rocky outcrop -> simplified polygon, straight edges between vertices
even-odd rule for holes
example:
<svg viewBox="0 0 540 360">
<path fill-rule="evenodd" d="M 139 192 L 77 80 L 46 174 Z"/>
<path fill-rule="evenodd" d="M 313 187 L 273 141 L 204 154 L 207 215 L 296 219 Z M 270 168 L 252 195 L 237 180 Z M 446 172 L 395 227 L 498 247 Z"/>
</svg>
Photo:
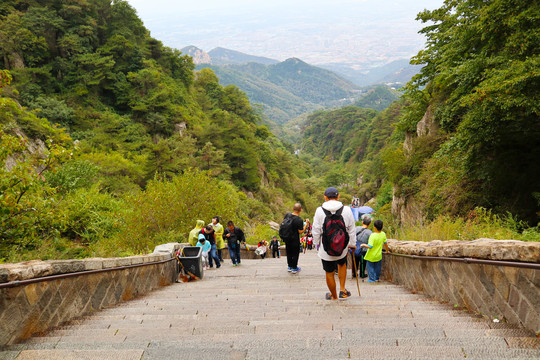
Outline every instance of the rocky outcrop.
<svg viewBox="0 0 540 360">
<path fill-rule="evenodd" d="M 433 110 L 431 105 L 429 105 L 422 119 L 418 122 L 417 127 L 417 136 L 436 135 L 439 129 L 439 125 L 435 122 Z"/>
<path fill-rule="evenodd" d="M 181 48 L 182 53 L 186 54 L 192 57 L 195 64 L 211 64 L 212 62 L 211 56 L 206 52 L 194 46 L 189 46 L 182 49 Z"/>
<path fill-rule="evenodd" d="M 394 186 L 394 192 L 392 206 L 392 213 L 400 219 L 400 222 L 405 224 L 414 223 L 421 221 L 423 217 L 422 208 L 413 197 L 406 197 L 396 196 L 396 189 Z M 415 137 L 430 136 L 434 136 L 438 134 L 439 130 L 439 125 L 436 123 L 432 106 L 429 105 L 424 115 L 417 125 L 416 132 L 406 132 L 403 147 L 406 156 L 410 156 L 414 150 L 414 146 L 413 142 Z"/>
<path fill-rule="evenodd" d="M 423 220 L 422 208 L 413 197 L 404 197 L 396 195 L 397 189 L 395 185 L 393 189 L 392 209 L 392 213 L 399 218 L 402 224 L 417 224 Z"/>
</svg>

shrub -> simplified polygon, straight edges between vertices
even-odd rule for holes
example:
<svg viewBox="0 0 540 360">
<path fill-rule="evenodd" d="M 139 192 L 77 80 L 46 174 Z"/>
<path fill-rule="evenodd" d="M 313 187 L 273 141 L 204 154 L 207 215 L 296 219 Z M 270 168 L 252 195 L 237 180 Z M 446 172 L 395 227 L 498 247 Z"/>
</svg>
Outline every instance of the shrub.
<svg viewBox="0 0 540 360">
<path fill-rule="evenodd" d="M 268 225 L 259 223 L 251 226 L 247 226 L 244 230 L 246 238 L 247 243 L 252 244 L 258 244 L 259 241 L 264 240 L 270 242 L 274 235 L 278 236 L 278 232 L 274 230 Z"/>
<path fill-rule="evenodd" d="M 169 181 L 157 178 L 150 182 L 145 191 L 139 191 L 127 197 L 127 201 L 131 204 L 132 210 L 125 215 L 123 230 L 114 241 L 119 247 L 119 251 L 128 251 L 136 254 L 150 251 L 158 243 L 176 241 L 186 234 L 194 227 L 196 220 L 200 219 L 209 222 L 213 216 L 220 215 L 224 224 L 229 220 L 233 220 L 236 224 L 242 216 L 238 213 L 239 201 L 239 195 L 235 189 L 230 183 L 210 177 L 207 172 L 203 172 L 196 170 L 190 170 L 185 173 L 174 177 Z"/>
</svg>

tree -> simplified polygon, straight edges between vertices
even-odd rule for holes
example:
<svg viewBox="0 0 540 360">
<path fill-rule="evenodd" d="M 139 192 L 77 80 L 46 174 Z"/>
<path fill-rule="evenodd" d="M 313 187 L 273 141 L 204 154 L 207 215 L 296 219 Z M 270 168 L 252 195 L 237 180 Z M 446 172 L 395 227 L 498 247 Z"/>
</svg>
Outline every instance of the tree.
<svg viewBox="0 0 540 360">
<path fill-rule="evenodd" d="M 72 156 L 70 139 L 63 131 L 53 128 L 46 120 L 37 118 L 34 114 L 24 110 L 14 100 L 0 97 L 0 146 L 0 212 L 0 258 L 4 257 L 16 247 L 21 248 L 35 245 L 41 234 L 51 231 L 46 224 L 49 218 L 54 215 L 51 211 L 56 202 L 54 189 L 45 182 L 47 174 Z M 18 125 L 18 121 L 27 121 L 39 124 L 41 130 L 46 133 L 47 140 L 43 142 L 28 138 Z M 9 84 L 9 72 L 0 72 L 3 86 Z"/>
<path fill-rule="evenodd" d="M 470 180 L 482 185 L 472 191 L 482 195 L 480 206 L 499 206 L 533 220 L 538 206 L 532 194 L 538 190 L 538 183 L 530 180 L 540 178 L 538 135 L 540 131 L 540 104 L 538 92 L 540 87 L 539 54 L 540 31 L 537 25 L 540 18 L 537 3 L 523 0 L 496 0 L 487 2 L 472 0 L 447 0 L 440 9 L 420 13 L 417 19 L 433 23 L 420 31 L 427 36 L 427 46 L 411 62 L 424 65 L 421 72 L 407 87 L 407 95 L 414 109 L 425 106 L 427 100 L 435 107 L 435 119 L 445 131 L 453 135 L 441 150 L 439 156 L 445 156 L 458 168 L 462 166 Z M 409 128 L 417 124 L 410 122 L 402 127 Z"/>
</svg>

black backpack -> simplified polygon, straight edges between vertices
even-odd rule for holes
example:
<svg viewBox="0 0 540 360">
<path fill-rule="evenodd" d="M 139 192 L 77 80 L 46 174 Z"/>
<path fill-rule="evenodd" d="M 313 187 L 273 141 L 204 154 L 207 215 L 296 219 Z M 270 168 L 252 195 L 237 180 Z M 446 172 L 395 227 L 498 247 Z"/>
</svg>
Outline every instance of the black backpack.
<svg viewBox="0 0 540 360">
<path fill-rule="evenodd" d="M 326 209 L 322 208 L 326 216 L 323 225 L 322 243 L 325 251 L 331 256 L 340 256 L 349 243 L 349 235 L 346 228 L 342 214 L 343 209 L 343 205 L 337 212 L 333 214 Z"/>
<path fill-rule="evenodd" d="M 294 217 L 291 213 L 287 213 L 284 218 L 280 226 L 279 231 L 279 235 L 281 239 L 289 239 L 293 238 L 294 233 L 293 230 L 293 221 Z"/>
</svg>

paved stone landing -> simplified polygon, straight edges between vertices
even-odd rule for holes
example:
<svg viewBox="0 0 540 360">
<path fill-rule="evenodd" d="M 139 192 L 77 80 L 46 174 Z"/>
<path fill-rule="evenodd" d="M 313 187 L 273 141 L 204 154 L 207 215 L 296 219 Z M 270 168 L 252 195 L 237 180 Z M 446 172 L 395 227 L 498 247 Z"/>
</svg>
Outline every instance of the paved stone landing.
<svg viewBox="0 0 540 360">
<path fill-rule="evenodd" d="M 360 283 L 361 297 L 348 273 L 347 286 L 354 296 L 346 301 L 328 301 L 323 298 L 327 290 L 322 267 L 314 250 L 300 257 L 301 272 L 295 276 L 286 271 L 286 259 L 244 260 L 240 267 L 232 267 L 228 259 L 220 269 L 206 271 L 204 279 L 200 281 L 175 284 L 155 291 L 149 295 L 94 314 L 31 339 L 24 343 L 2 349 L 0 359 L 193 359 L 458 359 L 540 359 L 540 340 L 529 332 L 473 316 L 467 312 L 430 300 L 389 283 Z"/>
</svg>

